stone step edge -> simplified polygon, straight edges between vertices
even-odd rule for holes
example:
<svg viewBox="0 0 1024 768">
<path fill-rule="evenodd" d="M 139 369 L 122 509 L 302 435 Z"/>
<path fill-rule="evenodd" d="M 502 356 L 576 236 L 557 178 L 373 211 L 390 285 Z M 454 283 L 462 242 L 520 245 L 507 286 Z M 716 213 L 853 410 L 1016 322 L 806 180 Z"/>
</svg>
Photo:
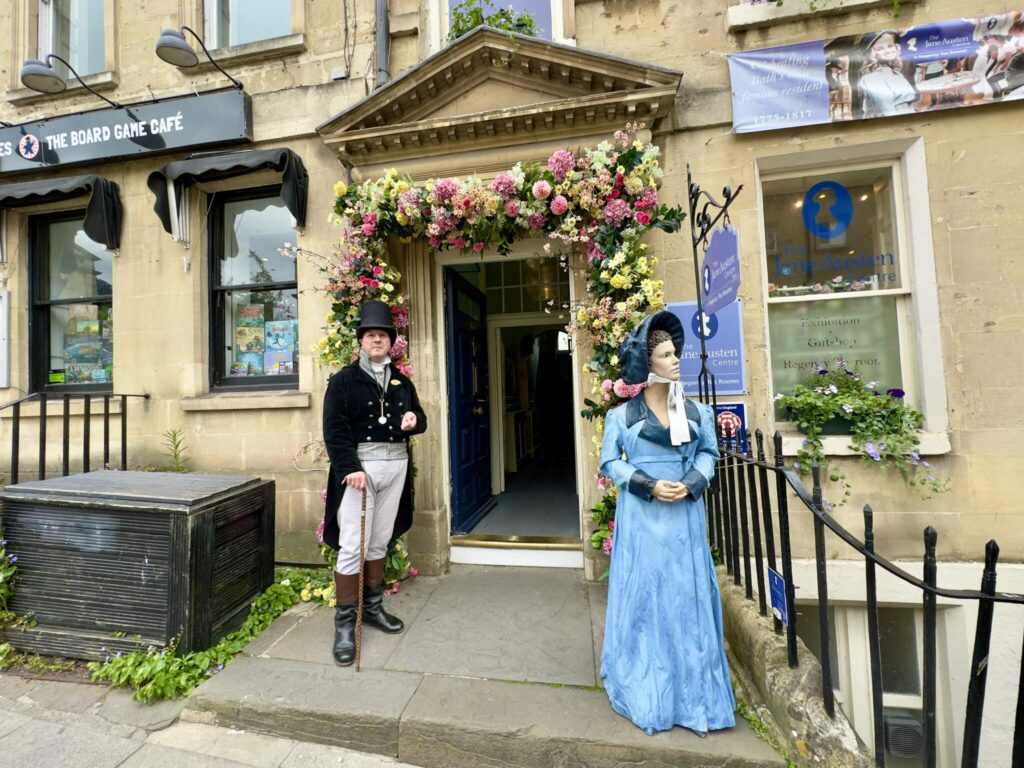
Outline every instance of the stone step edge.
<svg viewBox="0 0 1024 768">
<path fill-rule="evenodd" d="M 381 755 L 428 768 L 482 768 L 489 766 L 536 768 L 567 765 L 593 766 L 642 764 L 651 768 L 672 766 L 702 768 L 773 768 L 787 763 L 756 737 L 758 747 L 749 756 L 729 753 L 709 754 L 703 747 L 709 742 L 692 737 L 692 745 L 665 744 L 661 737 L 647 737 L 638 730 L 626 743 L 592 732 L 562 735 L 537 733 L 536 723 L 524 721 L 514 727 L 483 723 L 468 724 L 444 716 L 440 701 L 425 702 L 419 687 L 400 717 L 386 718 L 376 714 L 333 711 L 295 706 L 279 700 L 272 705 L 253 706 L 254 702 L 220 700 L 210 696 L 191 700 L 181 714 L 181 720 L 240 729 Z M 585 699 L 598 692 L 570 686 L 549 686 L 543 683 L 517 683 L 426 674 L 423 679 L 446 680 L 473 687 L 510 686 L 513 690 L 520 686 L 556 692 L 561 697 Z M 746 724 L 737 716 L 737 727 L 746 730 Z"/>
</svg>

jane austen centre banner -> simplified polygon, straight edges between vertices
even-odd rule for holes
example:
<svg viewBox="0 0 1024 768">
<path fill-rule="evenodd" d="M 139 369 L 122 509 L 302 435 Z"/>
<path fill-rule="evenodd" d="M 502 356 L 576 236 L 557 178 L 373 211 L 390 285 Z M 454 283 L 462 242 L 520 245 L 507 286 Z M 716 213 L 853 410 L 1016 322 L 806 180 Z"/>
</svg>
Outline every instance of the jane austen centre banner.
<svg viewBox="0 0 1024 768">
<path fill-rule="evenodd" d="M 895 29 L 733 54 L 729 58 L 733 104 L 733 131 L 740 133 L 892 116 L 1024 99 L 1024 10 L 974 19 L 956 19 L 899 30 Z"/>
</svg>

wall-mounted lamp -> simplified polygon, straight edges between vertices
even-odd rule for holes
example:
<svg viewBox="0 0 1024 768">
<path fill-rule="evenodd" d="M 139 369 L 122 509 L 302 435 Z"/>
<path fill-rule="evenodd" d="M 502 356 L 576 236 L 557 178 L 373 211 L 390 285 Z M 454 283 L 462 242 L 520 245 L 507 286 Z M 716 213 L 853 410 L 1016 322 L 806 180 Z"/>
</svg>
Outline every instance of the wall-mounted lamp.
<svg viewBox="0 0 1024 768">
<path fill-rule="evenodd" d="M 21 81 L 24 86 L 39 93 L 54 94 L 61 93 L 67 89 L 67 82 L 51 67 L 51 62 L 55 60 L 63 63 L 85 89 L 115 108 L 121 108 L 120 104 L 107 98 L 88 86 L 68 62 L 55 54 L 47 54 L 45 61 L 37 59 L 27 59 L 22 68 L 20 76 Z"/>
<path fill-rule="evenodd" d="M 194 30 L 184 25 L 180 31 L 173 29 L 164 29 L 156 45 L 156 53 L 159 58 L 168 63 L 180 68 L 189 68 L 198 65 L 199 57 L 192 47 L 185 39 L 183 32 L 187 31 L 198 41 L 211 64 L 234 84 L 235 88 L 242 89 L 243 85 L 240 81 L 230 75 L 212 58 L 201 37 Z"/>
</svg>

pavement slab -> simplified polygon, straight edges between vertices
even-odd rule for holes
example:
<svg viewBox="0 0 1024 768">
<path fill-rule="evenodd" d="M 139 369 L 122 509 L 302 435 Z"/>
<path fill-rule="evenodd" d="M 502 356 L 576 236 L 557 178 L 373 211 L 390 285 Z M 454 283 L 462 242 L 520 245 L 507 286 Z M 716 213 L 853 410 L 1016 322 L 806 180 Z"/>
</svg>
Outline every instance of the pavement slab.
<svg viewBox="0 0 1024 768">
<path fill-rule="evenodd" d="M 30 690 L 18 697 L 19 701 L 62 711 L 83 713 L 94 708 L 96 704 L 108 694 L 109 688 L 104 685 L 97 685 L 56 681 L 35 681 L 39 683 Z"/>
<path fill-rule="evenodd" d="M 13 712 L 0 709 L 0 738 L 5 736 L 31 721 L 31 718 L 26 715 L 17 712 Z"/>
<path fill-rule="evenodd" d="M 649 736 L 612 710 L 603 691 L 532 684 L 517 684 L 427 675 L 404 713 L 401 726 L 399 759 L 429 768 L 591 768 L 611 768 L 624 765 L 657 768 L 682 767 L 765 768 L 785 765 L 784 761 L 741 720 L 735 728 L 714 733 L 703 739 L 682 728 Z"/>
<path fill-rule="evenodd" d="M 109 722 L 131 726 L 149 731 L 165 728 L 172 724 L 178 717 L 185 704 L 185 700 L 157 701 L 147 704 L 142 704 L 132 699 L 133 691 L 125 688 L 107 689 L 107 695 L 95 713 Z"/>
<path fill-rule="evenodd" d="M 243 763 L 166 746 L 147 743 L 117 767 L 119 768 L 251 768 L 255 764 L 247 762 Z"/>
<path fill-rule="evenodd" d="M 215 724 L 334 745 L 369 753 L 398 756 L 398 720 L 422 679 L 420 675 L 369 669 L 356 673 L 354 669 L 285 660 L 242 656 L 236 659 L 219 674 L 199 687 L 188 701 L 188 709 L 212 714 Z"/>
<path fill-rule="evenodd" d="M 115 768 L 142 746 L 140 741 L 114 736 L 75 724 L 67 726 L 47 721 L 33 720 L 0 739 L 0 768 L 25 768 L 29 766 L 56 766 L 60 768 Z"/>
<path fill-rule="evenodd" d="M 277 768 L 292 751 L 296 745 L 295 741 L 242 730 L 221 728 L 197 723 L 178 722 L 168 728 L 150 735 L 146 744 L 171 747 L 222 759 L 244 763 L 260 768 Z"/>
<path fill-rule="evenodd" d="M 583 685 L 596 685 L 590 611 L 582 572 L 570 569 L 513 569 L 491 566 L 461 566 L 440 581 L 415 621 L 408 627 L 386 665 L 386 669 L 484 678 Z"/>
<path fill-rule="evenodd" d="M 301 742 L 295 746 L 293 751 L 279 768 L 413 768 L 408 763 L 397 763 L 394 759 L 381 756 L 365 754 L 331 746 Z"/>
</svg>

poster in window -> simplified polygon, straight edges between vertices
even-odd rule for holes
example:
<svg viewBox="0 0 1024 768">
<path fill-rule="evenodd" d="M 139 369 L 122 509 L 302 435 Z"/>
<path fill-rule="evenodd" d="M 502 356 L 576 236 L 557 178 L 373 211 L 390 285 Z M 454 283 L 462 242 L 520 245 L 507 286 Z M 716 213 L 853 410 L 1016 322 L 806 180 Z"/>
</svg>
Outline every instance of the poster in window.
<svg viewBox="0 0 1024 768">
<path fill-rule="evenodd" d="M 296 321 L 292 320 L 269 321 L 265 325 L 265 348 L 267 352 L 285 351 L 290 352 L 295 350 L 297 325 Z"/>
<path fill-rule="evenodd" d="M 251 304 L 238 306 L 238 313 L 236 319 L 236 327 L 245 327 L 262 328 L 264 321 L 264 309 L 262 305 Z"/>
<path fill-rule="evenodd" d="M 263 368 L 265 375 L 277 375 L 292 374 L 294 371 L 293 352 L 289 351 L 267 351 L 264 355 L 264 359 Z"/>
<path fill-rule="evenodd" d="M 98 319 L 90 319 L 86 320 L 77 320 L 76 325 L 78 334 L 98 336 L 100 333 L 100 325 Z"/>
<path fill-rule="evenodd" d="M 263 354 L 260 352 L 242 352 L 237 355 L 237 363 L 242 364 L 246 366 L 246 376 L 263 375 Z"/>
<path fill-rule="evenodd" d="M 244 326 L 235 328 L 235 348 L 238 353 L 243 353 L 247 352 L 256 353 L 261 353 L 264 351 L 265 337 L 265 332 L 263 327 L 246 327 Z"/>
</svg>

